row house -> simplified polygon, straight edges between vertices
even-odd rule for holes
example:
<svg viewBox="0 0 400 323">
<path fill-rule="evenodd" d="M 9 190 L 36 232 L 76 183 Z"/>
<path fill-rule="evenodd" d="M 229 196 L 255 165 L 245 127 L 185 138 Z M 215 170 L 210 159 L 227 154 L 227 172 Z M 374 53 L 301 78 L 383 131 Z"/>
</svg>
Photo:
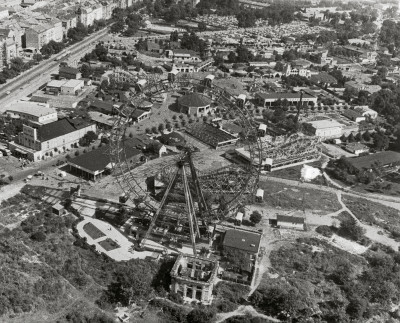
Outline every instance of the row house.
<svg viewBox="0 0 400 323">
<path fill-rule="evenodd" d="M 40 50 L 44 45 L 48 43 L 52 40 L 60 43 L 63 39 L 63 30 L 61 21 L 55 18 L 51 23 L 45 23 L 41 24 L 33 25 L 26 29 L 25 35 L 26 41 L 26 48 L 34 48 Z"/>
<path fill-rule="evenodd" d="M 76 27 L 77 25 L 78 19 L 75 13 L 69 12 L 62 12 L 56 16 L 61 21 L 63 34 L 66 37 L 69 30 Z"/>
<path fill-rule="evenodd" d="M 2 69 L 8 66 L 13 58 L 17 57 L 17 48 L 15 40 L 15 36 L 12 30 L 8 29 L 0 29 L 0 69 Z"/>
<path fill-rule="evenodd" d="M 25 34 L 25 30 L 24 29 L 18 21 L 14 19 L 7 19 L 9 20 L 2 21 L 0 24 L 0 29 L 2 34 L 7 33 L 6 39 L 7 38 L 9 39 L 9 43 L 15 42 L 16 50 L 17 54 L 19 54 L 22 50 L 23 35 Z M 7 32 L 4 31 L 7 30 Z"/>
<path fill-rule="evenodd" d="M 93 6 L 88 7 L 84 8 L 80 8 L 78 12 L 79 14 L 79 20 L 83 25 L 87 27 L 93 25 L 94 21 L 97 20 L 101 20 L 103 17 L 103 7 L 101 4 L 95 3 L 93 0 Z"/>
</svg>

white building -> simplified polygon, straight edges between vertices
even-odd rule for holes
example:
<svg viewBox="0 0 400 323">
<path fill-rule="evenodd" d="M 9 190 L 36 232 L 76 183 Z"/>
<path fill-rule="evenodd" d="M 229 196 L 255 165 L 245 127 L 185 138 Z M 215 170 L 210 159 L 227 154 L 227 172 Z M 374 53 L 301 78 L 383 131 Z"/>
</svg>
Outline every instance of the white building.
<svg viewBox="0 0 400 323">
<path fill-rule="evenodd" d="M 33 102 L 29 101 L 18 101 L 11 104 L 5 113 L 10 116 L 14 118 L 20 118 L 28 120 L 35 123 L 45 124 L 57 121 L 57 111 L 54 109 L 49 107 L 49 104 Z"/>
<path fill-rule="evenodd" d="M 329 120 L 325 119 L 327 120 L 322 120 L 312 121 L 304 124 L 306 128 L 311 134 L 322 138 L 323 139 L 328 139 L 339 138 L 342 134 L 343 125 L 338 122 L 334 120 Z"/>
<path fill-rule="evenodd" d="M 84 80 L 80 80 L 73 79 L 66 81 L 61 87 L 61 93 L 67 95 L 77 95 L 78 92 L 83 89 L 84 85 Z"/>
</svg>

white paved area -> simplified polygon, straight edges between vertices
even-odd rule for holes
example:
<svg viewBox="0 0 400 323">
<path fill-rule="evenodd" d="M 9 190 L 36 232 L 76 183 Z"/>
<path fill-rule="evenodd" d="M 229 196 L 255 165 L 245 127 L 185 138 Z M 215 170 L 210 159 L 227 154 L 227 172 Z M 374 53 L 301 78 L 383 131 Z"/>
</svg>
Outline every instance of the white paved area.
<svg viewBox="0 0 400 323">
<path fill-rule="evenodd" d="M 97 251 L 101 252 L 107 255 L 111 258 L 117 261 L 126 261 L 132 259 L 143 259 L 154 254 L 150 251 L 144 251 L 140 252 L 133 250 L 133 244 L 120 232 L 115 228 L 106 222 L 96 219 L 90 217 L 84 216 L 85 219 L 79 223 L 78 222 L 77 228 L 78 232 L 81 237 L 86 237 L 89 245 L 95 245 Z M 83 226 L 88 223 L 91 223 L 97 227 L 101 231 L 106 235 L 95 240 L 93 239 L 83 230 Z M 107 251 L 98 244 L 105 239 L 109 238 L 117 242 L 120 247 L 113 250 Z"/>
</svg>

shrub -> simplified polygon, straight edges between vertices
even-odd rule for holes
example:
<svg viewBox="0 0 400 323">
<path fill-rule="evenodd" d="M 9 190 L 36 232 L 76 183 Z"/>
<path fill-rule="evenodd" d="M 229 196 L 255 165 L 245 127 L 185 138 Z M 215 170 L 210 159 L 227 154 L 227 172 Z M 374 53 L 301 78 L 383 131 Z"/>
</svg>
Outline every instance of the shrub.
<svg viewBox="0 0 400 323">
<path fill-rule="evenodd" d="M 46 239 L 46 235 L 45 233 L 41 231 L 36 231 L 38 232 L 33 233 L 30 237 L 32 240 L 40 242 L 44 242 Z"/>
<path fill-rule="evenodd" d="M 262 219 L 262 215 L 257 211 L 253 211 L 253 212 L 250 216 L 250 221 L 254 224 L 258 224 Z"/>
<path fill-rule="evenodd" d="M 77 156 L 79 156 L 80 152 L 79 154 L 79 151 L 76 151 L 74 155 Z"/>
<path fill-rule="evenodd" d="M 332 237 L 333 233 L 332 228 L 329 226 L 325 225 L 321 225 L 316 228 L 316 232 L 321 234 L 326 237 Z"/>
<path fill-rule="evenodd" d="M 181 295 L 179 293 L 171 292 L 168 297 L 170 300 L 178 304 L 183 304 L 183 299 Z"/>
</svg>

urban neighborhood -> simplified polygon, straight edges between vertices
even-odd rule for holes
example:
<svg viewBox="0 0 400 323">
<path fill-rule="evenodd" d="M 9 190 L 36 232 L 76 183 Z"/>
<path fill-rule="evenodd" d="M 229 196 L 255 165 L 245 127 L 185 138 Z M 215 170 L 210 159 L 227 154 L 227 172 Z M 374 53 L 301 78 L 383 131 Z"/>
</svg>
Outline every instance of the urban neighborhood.
<svg viewBox="0 0 400 323">
<path fill-rule="evenodd" d="M 153 323 L 392 322 L 400 322 L 400 1 L 390 0 L 214 0 L 171 1 L 157 0 L 0 0 L 0 265 L 0 322 L 124 322 Z"/>
</svg>

